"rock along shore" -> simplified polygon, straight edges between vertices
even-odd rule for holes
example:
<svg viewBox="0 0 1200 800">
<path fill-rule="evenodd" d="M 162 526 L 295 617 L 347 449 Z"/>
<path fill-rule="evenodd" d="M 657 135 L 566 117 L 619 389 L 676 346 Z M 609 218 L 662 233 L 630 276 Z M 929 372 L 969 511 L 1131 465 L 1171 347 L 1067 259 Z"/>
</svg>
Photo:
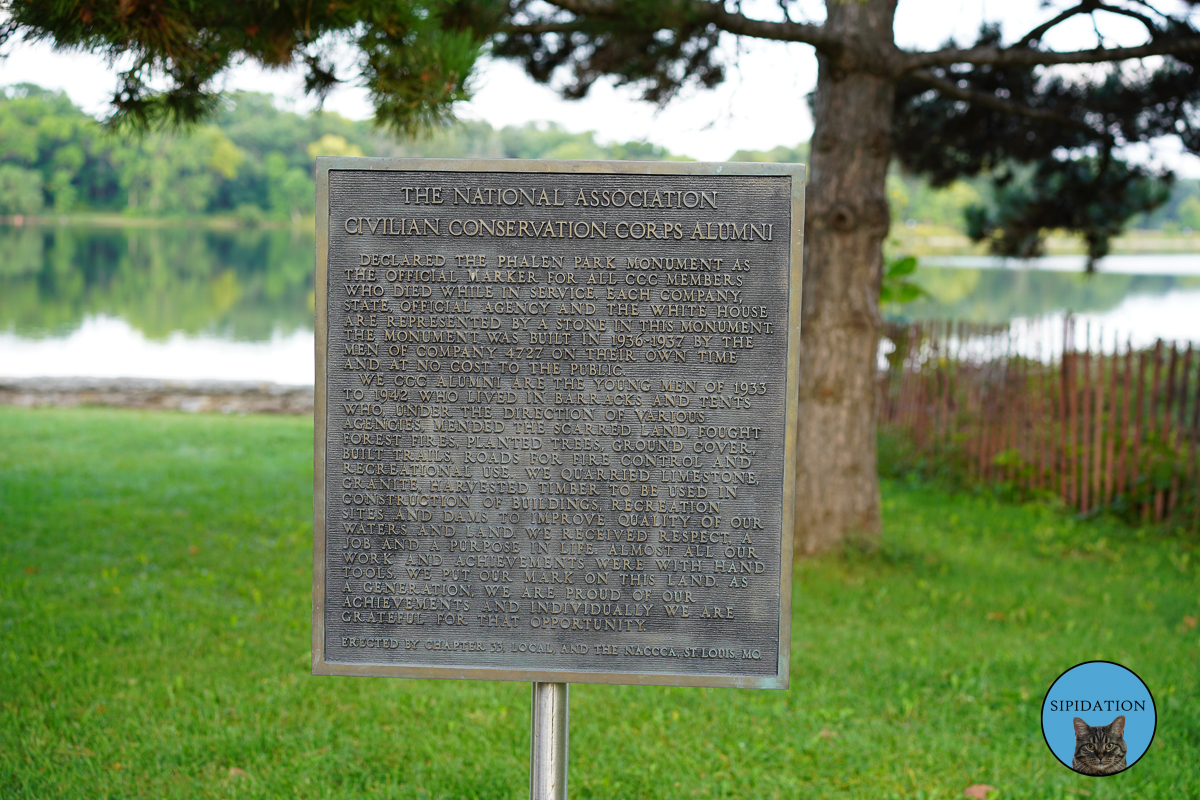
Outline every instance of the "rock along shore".
<svg viewBox="0 0 1200 800">
<path fill-rule="evenodd" d="M 266 382 L 204 380 L 172 380 L 125 378 L 0 378 L 0 404 L 27 407 L 64 407 L 97 406 L 152 410 L 171 410 L 195 413 L 203 412 L 233 414 L 253 413 L 311 415 L 314 407 L 314 386 L 284 385 Z"/>
</svg>

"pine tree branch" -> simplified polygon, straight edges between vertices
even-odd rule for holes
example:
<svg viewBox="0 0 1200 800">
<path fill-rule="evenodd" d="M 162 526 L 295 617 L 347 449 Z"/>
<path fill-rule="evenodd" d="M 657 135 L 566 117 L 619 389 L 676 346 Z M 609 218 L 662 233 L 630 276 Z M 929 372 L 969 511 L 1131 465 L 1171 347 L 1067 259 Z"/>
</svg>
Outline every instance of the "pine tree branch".
<svg viewBox="0 0 1200 800">
<path fill-rule="evenodd" d="M 1151 35 L 1162 33 L 1161 28 L 1150 18 L 1133 10 L 1105 4 L 1099 0 L 1084 0 L 1077 5 L 1065 10 L 1055 17 L 1039 25 L 1020 38 L 1016 40 L 1015 46 L 1029 46 L 1032 42 L 1040 41 L 1050 29 L 1073 17 L 1083 14 L 1093 15 L 1094 21 L 1094 12 L 1100 11 L 1128 17 L 1140 21 Z"/>
<path fill-rule="evenodd" d="M 962 87 L 952 80 L 939 77 L 926 70 L 916 70 L 908 76 L 937 90 L 942 95 L 1005 114 L 1054 123 L 1083 131 L 1093 136 L 1107 140 L 1107 134 L 1093 128 L 1082 121 L 1047 109 L 1036 108 L 1002 98 L 992 94 Z"/>
<path fill-rule="evenodd" d="M 1039 41 L 1050 29 L 1067 20 L 1079 14 L 1086 13 L 1095 5 L 1094 0 L 1091 2 L 1085 1 L 1076 6 L 1065 10 L 1055 17 L 1039 25 L 1017 40 L 1017 45 L 1027 45 L 1034 41 Z"/>
<path fill-rule="evenodd" d="M 659 11 L 673 8 L 677 14 L 713 24 L 722 30 L 737 35 L 770 40 L 809 44 L 823 52 L 836 52 L 845 45 L 838 37 L 831 35 L 820 25 L 788 21 L 773 21 L 750 18 L 740 12 L 727 11 L 722 2 L 711 2 L 707 0 L 679 0 L 671 3 L 664 2 Z M 549 0 L 552 5 L 570 12 L 578 17 L 588 16 L 611 20 L 620 20 L 624 10 L 615 0 Z"/>
<path fill-rule="evenodd" d="M 1106 48 L 1060 52 L 1035 50 L 1022 47 L 1009 48 L 991 47 L 965 48 L 950 48 L 924 53 L 907 53 L 896 57 L 901 73 L 932 66 L 943 66 L 960 63 L 997 66 L 1028 66 L 1111 62 L 1165 55 L 1184 55 L 1200 53 L 1200 35 L 1179 38 L 1165 38 L 1134 47 Z"/>
<path fill-rule="evenodd" d="M 1162 33 L 1162 30 L 1152 19 L 1145 15 L 1132 10 L 1113 6 L 1108 6 L 1102 4 L 1098 6 L 1097 10 L 1128 17 L 1140 21 L 1150 34 Z"/>
<path fill-rule="evenodd" d="M 1138 46 L 1115 48 L 1100 47 L 1091 49 L 1059 52 L 1037 50 L 1027 47 L 1028 42 L 1039 39 L 1049 29 L 1073 16 L 1098 11 L 1106 11 L 1136 18 L 1148 25 L 1153 23 L 1141 15 L 1095 1 L 1080 3 L 1030 31 L 1015 47 L 946 48 L 924 53 L 897 53 L 891 61 L 897 75 L 928 67 L 964 63 L 998 66 L 1027 66 L 1108 62 L 1167 55 L 1183 55 L 1200 53 L 1200 35 L 1181 37 L 1167 37 Z M 842 52 L 851 43 L 827 31 L 824 26 L 790 21 L 774 21 L 751 18 L 739 11 L 729 12 L 722 2 L 707 0 L 664 0 L 661 9 L 674 9 L 675 14 L 712 23 L 722 30 L 737 35 L 770 40 L 810 44 L 823 53 L 832 55 Z M 580 18 L 590 17 L 614 21 L 620 20 L 625 12 L 623 5 L 615 0 L 548 0 L 551 4 Z"/>
<path fill-rule="evenodd" d="M 1135 4 L 1147 9 L 1162 18 L 1167 19 L 1168 15 L 1161 11 L 1145 0 L 1132 0 Z"/>
<path fill-rule="evenodd" d="M 577 20 L 566 22 L 539 22 L 524 24 L 502 26 L 498 32 L 510 35 L 531 34 L 537 35 L 549 33 L 571 33 L 585 29 L 583 25 Z"/>
</svg>

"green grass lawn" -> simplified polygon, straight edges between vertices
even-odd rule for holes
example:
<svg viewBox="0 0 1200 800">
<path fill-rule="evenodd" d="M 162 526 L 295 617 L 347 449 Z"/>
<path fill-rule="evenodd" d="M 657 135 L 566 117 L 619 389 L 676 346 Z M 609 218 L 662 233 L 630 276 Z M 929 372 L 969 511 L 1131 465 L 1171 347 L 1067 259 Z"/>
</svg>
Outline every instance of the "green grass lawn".
<svg viewBox="0 0 1200 800">
<path fill-rule="evenodd" d="M 0 412 L 0 798 L 265 797 L 523 798 L 527 796 L 529 689 L 528 684 L 310 677 L 311 422 L 299 419 L 2 408 Z M 1199 586 L 1194 545 L 1104 523 L 1076 523 L 1047 508 L 1010 506 L 893 482 L 884 486 L 887 525 L 883 548 L 872 554 L 829 555 L 797 564 L 790 691 L 574 686 L 569 786 L 572 798 L 951 798 L 975 782 L 995 785 L 1001 798 L 1200 797 Z M 1077 662 L 1098 658 L 1123 662 L 1145 678 L 1159 705 L 1158 735 L 1142 763 L 1106 780 L 1075 775 L 1051 758 L 1037 724 L 1042 696 L 1057 674 Z"/>
</svg>

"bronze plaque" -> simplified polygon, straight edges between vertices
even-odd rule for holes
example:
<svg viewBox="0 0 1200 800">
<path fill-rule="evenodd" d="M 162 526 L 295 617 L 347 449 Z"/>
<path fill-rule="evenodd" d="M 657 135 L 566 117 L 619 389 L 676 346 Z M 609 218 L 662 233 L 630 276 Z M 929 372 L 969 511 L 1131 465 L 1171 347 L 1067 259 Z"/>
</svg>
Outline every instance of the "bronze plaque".
<svg viewBox="0 0 1200 800">
<path fill-rule="evenodd" d="M 804 169 L 800 165 L 318 158 L 313 672 L 320 674 L 782 688 L 788 683 L 795 424 L 797 396 Z"/>
</svg>

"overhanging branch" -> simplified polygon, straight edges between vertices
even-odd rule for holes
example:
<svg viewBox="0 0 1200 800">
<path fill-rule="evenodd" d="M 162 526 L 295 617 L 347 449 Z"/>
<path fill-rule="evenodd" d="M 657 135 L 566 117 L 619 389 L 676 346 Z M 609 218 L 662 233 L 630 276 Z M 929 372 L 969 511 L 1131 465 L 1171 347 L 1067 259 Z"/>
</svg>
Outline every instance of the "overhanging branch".
<svg viewBox="0 0 1200 800">
<path fill-rule="evenodd" d="M 550 22 L 502 26 L 499 32 L 510 35 L 531 34 L 537 35 L 549 33 L 571 33 L 582 30 L 583 26 L 577 21 L 556 23 Z"/>
<path fill-rule="evenodd" d="M 952 80 L 939 77 L 926 70 L 918 70 L 911 73 L 911 77 L 935 89 L 944 96 L 964 101 L 976 106 L 989 109 L 1000 113 L 1053 123 L 1077 129 L 1099 138 L 1109 140 L 1108 135 L 1091 127 L 1082 121 L 1047 109 L 1036 108 L 1002 98 L 992 94 L 962 87 Z"/>
<path fill-rule="evenodd" d="M 1027 45 L 1031 42 L 1038 41 L 1051 29 L 1061 23 L 1077 15 L 1090 12 L 1089 4 L 1085 2 L 1065 10 L 1055 17 L 1039 25 L 1017 40 L 1020 45 Z"/>
<path fill-rule="evenodd" d="M 1179 56 L 1200 53 L 1200 35 L 1181 38 L 1164 39 L 1133 47 L 1107 48 L 1059 52 L 1034 50 L 1022 47 L 1008 48 L 990 47 L 968 48 L 947 48 L 926 53 L 907 53 L 897 57 L 902 73 L 932 66 L 946 66 L 954 64 L 964 64 L 1000 66 L 1031 66 L 1111 62 L 1165 55 Z"/>
<path fill-rule="evenodd" d="M 837 37 L 829 35 L 823 26 L 804 23 L 755 19 L 738 12 L 727 11 L 722 2 L 710 2 L 706 0 L 679 0 L 673 3 L 663 2 L 660 13 L 666 16 L 686 17 L 699 21 L 710 22 L 722 30 L 737 35 L 769 40 L 809 44 L 824 52 L 832 52 L 841 48 L 843 43 Z M 555 6 L 582 18 L 588 16 L 619 21 L 623 12 L 621 5 L 613 0 L 548 0 Z"/>
<path fill-rule="evenodd" d="M 1048 31 L 1065 21 L 1076 16 L 1084 14 L 1093 15 L 1097 12 L 1105 12 L 1134 19 L 1142 23 L 1150 35 L 1161 34 L 1162 30 L 1154 21 L 1145 15 L 1130 9 L 1107 5 L 1097 0 L 1085 0 L 1075 6 L 1065 10 L 1053 18 L 1039 25 L 1028 33 L 1016 40 L 1015 46 L 1029 46 L 1032 42 L 1040 41 Z"/>
<path fill-rule="evenodd" d="M 1200 54 L 1200 35 L 1162 37 L 1138 46 L 1065 51 L 1043 51 L 1027 47 L 1028 42 L 1042 35 L 1053 26 L 1077 14 L 1099 11 L 1111 11 L 1140 19 L 1146 24 L 1153 24 L 1141 15 L 1096 2 L 1081 3 L 1031 31 L 1019 44 L 1011 47 L 986 46 L 970 48 L 951 47 L 929 52 L 903 53 L 894 51 L 889 61 L 889 71 L 897 76 L 930 67 L 963 64 L 999 66 L 1041 66 L 1114 62 L 1158 56 L 1179 56 Z M 659 12 L 664 20 L 675 19 L 711 23 L 721 30 L 736 35 L 769 40 L 809 44 L 826 55 L 837 55 L 853 44 L 850 40 L 830 33 L 824 26 L 790 21 L 774 21 L 751 18 L 738 11 L 728 11 L 721 0 L 663 0 Z M 553 6 L 569 12 L 581 21 L 587 17 L 619 22 L 626 10 L 619 0 L 548 0 Z"/>
</svg>

